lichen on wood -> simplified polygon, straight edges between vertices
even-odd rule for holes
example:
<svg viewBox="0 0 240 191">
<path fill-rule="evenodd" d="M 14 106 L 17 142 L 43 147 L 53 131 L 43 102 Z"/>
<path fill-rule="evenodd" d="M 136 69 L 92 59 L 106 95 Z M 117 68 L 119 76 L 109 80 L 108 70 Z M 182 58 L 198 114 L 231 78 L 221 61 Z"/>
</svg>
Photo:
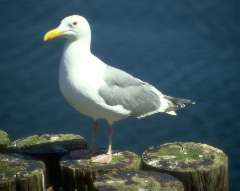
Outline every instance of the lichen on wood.
<svg viewBox="0 0 240 191">
<path fill-rule="evenodd" d="M 24 157 L 19 155 L 14 155 L 0 154 L 0 190 L 3 191 L 44 191 L 45 189 L 45 167 L 43 163 L 39 161 L 32 160 L 29 158 Z"/>
<path fill-rule="evenodd" d="M 112 162 L 108 164 L 101 164 L 92 162 L 89 158 L 90 156 L 86 157 L 86 155 L 83 155 L 83 157 L 80 156 L 76 158 L 71 156 L 72 155 L 65 156 L 60 162 L 61 169 L 62 175 L 62 182 L 65 189 L 69 191 L 77 189 L 78 190 L 83 190 L 86 188 L 90 189 L 92 186 L 94 181 L 97 174 L 103 174 L 108 173 L 113 171 L 124 170 L 128 170 L 139 169 L 140 163 L 140 157 L 136 154 L 132 152 L 126 151 L 122 151 L 124 152 L 114 152 Z"/>
<path fill-rule="evenodd" d="M 190 142 L 186 143 L 181 142 L 172 143 L 164 144 L 158 147 L 151 147 L 145 151 L 142 156 L 143 169 L 148 170 L 154 170 L 167 173 L 173 175 L 183 181 L 186 190 L 190 190 L 193 191 L 197 190 L 223 191 L 228 190 L 228 159 L 224 152 L 218 149 L 208 145 L 204 144 Z"/>
<path fill-rule="evenodd" d="M 165 174 L 156 172 L 146 171 L 139 171 L 135 170 L 135 171 L 131 170 L 133 171 L 114 171 L 114 172 L 102 175 L 97 175 L 96 179 L 94 183 L 94 188 L 91 190 L 102 191 L 137 191 L 141 190 L 148 191 L 162 191 L 160 190 L 169 191 L 184 191 L 184 188 L 182 183 L 178 180 L 172 176 Z"/>
</svg>

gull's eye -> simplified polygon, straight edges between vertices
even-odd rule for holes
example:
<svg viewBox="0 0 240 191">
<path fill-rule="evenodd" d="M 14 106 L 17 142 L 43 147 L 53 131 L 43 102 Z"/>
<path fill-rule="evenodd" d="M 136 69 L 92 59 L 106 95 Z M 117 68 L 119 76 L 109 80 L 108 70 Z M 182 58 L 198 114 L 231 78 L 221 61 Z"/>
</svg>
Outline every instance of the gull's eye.
<svg viewBox="0 0 240 191">
<path fill-rule="evenodd" d="M 73 25 L 76 26 L 77 24 L 76 20 L 74 23 L 73 21 Z"/>
</svg>

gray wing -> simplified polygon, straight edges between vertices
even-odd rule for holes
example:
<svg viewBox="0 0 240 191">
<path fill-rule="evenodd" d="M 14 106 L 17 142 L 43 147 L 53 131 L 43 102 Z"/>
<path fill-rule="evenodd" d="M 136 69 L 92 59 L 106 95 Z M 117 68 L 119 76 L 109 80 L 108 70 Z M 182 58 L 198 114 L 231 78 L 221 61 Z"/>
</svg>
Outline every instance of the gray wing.
<svg viewBox="0 0 240 191">
<path fill-rule="evenodd" d="M 107 66 L 104 76 L 104 79 L 107 85 L 100 88 L 99 91 L 100 96 L 104 99 L 105 103 L 112 106 L 118 105 L 122 105 L 126 109 L 130 111 L 132 116 L 139 117 L 148 113 L 155 111 L 159 108 L 160 104 L 160 99 L 158 93 L 154 92 L 152 86 L 140 80 L 121 70 L 110 66 Z"/>
</svg>

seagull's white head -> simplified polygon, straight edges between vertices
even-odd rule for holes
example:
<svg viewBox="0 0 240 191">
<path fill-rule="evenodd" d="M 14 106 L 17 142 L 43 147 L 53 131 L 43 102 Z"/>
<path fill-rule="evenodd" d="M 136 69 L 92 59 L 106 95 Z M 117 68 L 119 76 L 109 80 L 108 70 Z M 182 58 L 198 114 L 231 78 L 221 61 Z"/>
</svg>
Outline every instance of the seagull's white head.
<svg viewBox="0 0 240 191">
<path fill-rule="evenodd" d="M 84 38 L 90 39 L 91 37 L 91 32 L 90 27 L 88 22 L 84 17 L 77 15 L 71 15 L 73 16 L 69 16 L 63 19 L 58 27 L 47 32 L 44 36 L 44 41 L 46 41 L 54 39 L 61 36 L 62 37 L 64 37 L 70 40 L 86 39 Z"/>
</svg>

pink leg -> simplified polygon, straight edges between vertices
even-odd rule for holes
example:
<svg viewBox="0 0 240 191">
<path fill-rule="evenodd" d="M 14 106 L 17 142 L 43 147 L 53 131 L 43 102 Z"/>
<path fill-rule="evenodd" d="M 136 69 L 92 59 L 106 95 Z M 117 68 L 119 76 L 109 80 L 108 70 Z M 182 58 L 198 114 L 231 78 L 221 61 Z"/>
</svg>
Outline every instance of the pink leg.
<svg viewBox="0 0 240 191">
<path fill-rule="evenodd" d="M 108 140 L 109 140 L 107 153 L 106 154 L 102 154 L 91 158 L 92 162 L 101 163 L 103 164 L 110 163 L 112 159 L 112 142 L 113 128 L 111 127 L 109 127 L 108 132 Z"/>
<path fill-rule="evenodd" d="M 109 141 L 107 154 L 113 155 L 112 154 L 112 142 L 113 128 L 110 126 L 108 129 L 108 139 Z"/>
</svg>

